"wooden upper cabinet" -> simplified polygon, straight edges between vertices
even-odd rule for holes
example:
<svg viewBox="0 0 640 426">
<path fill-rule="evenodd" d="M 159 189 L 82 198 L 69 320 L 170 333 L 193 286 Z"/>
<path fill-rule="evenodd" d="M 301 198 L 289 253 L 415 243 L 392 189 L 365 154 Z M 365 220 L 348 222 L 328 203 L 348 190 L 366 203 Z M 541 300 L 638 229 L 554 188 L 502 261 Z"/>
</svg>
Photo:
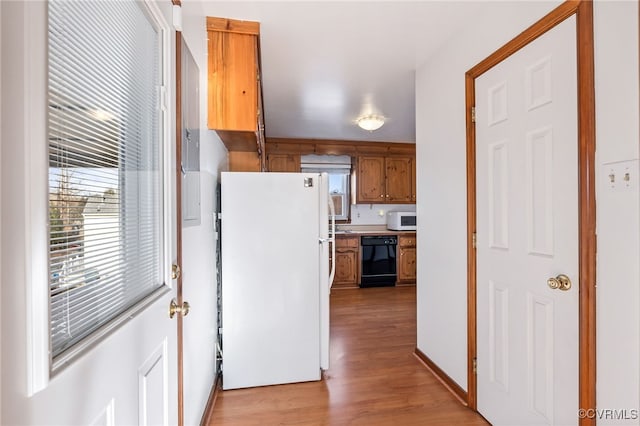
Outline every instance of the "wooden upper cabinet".
<svg viewBox="0 0 640 426">
<path fill-rule="evenodd" d="M 258 78 L 257 65 L 255 61 L 255 56 L 257 48 L 257 39 L 255 35 L 216 31 L 208 31 L 209 57 L 208 89 L 209 93 L 208 124 L 209 128 L 217 130 L 256 131 L 258 110 L 258 89 L 257 84 Z"/>
<path fill-rule="evenodd" d="M 266 163 L 264 155 L 264 126 L 262 118 L 262 106 L 260 76 L 259 22 L 242 21 L 223 18 L 207 17 L 208 55 L 208 104 L 207 119 L 209 128 L 215 130 L 229 151 L 246 152 L 254 153 L 257 157 L 258 171 L 265 169 Z"/>
<path fill-rule="evenodd" d="M 386 171 L 386 191 L 385 198 L 388 203 L 412 203 L 412 186 L 411 182 L 412 176 L 411 167 L 412 157 L 388 157 L 385 159 Z"/>
<path fill-rule="evenodd" d="M 267 171 L 272 172 L 300 172 L 300 156 L 292 154 L 269 154 L 267 158 Z"/>
<path fill-rule="evenodd" d="M 385 158 L 381 156 L 361 156 L 357 158 L 358 167 L 358 171 L 356 179 L 357 183 L 357 191 L 356 199 L 358 203 L 384 203 L 386 194 L 385 181 L 386 168 L 385 165 Z"/>
<path fill-rule="evenodd" d="M 413 170 L 414 156 L 359 156 L 358 160 L 357 189 L 356 199 L 357 203 L 367 203 L 376 204 L 389 203 L 394 204 L 415 203 L 413 179 L 415 174 Z"/>
</svg>

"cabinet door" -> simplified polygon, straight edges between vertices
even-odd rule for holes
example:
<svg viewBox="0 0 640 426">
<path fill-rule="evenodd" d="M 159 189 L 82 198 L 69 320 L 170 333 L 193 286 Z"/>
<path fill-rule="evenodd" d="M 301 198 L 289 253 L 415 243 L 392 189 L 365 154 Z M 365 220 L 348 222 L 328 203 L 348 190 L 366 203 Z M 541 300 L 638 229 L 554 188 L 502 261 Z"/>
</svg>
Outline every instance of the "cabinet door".
<svg viewBox="0 0 640 426">
<path fill-rule="evenodd" d="M 408 233 L 404 234 L 400 234 L 398 238 L 398 246 L 401 248 L 412 247 L 416 247 L 416 233 Z"/>
<path fill-rule="evenodd" d="M 413 247 L 400 248 L 399 268 L 398 273 L 398 281 L 405 282 L 416 282 L 416 249 L 417 248 Z"/>
<path fill-rule="evenodd" d="M 411 157 L 387 157 L 385 162 L 386 168 L 386 194 L 385 198 L 388 203 L 412 203 L 412 184 Z"/>
<path fill-rule="evenodd" d="M 336 249 L 336 256 L 335 260 L 336 264 L 336 269 L 334 281 L 334 286 L 339 287 L 352 287 L 357 285 L 358 277 L 358 251 L 351 249 Z"/>
<path fill-rule="evenodd" d="M 360 242 L 360 238 L 357 236 L 348 236 L 340 235 L 336 237 L 336 249 L 347 248 L 358 249 Z"/>
<path fill-rule="evenodd" d="M 208 103 L 208 127 L 215 130 L 256 131 L 258 98 L 257 85 L 258 78 L 256 61 L 257 39 L 256 35 L 231 32 L 215 31 L 208 31 Z"/>
<path fill-rule="evenodd" d="M 268 171 L 273 172 L 300 172 L 300 156 L 291 154 L 268 154 Z"/>
<path fill-rule="evenodd" d="M 386 194 L 385 189 L 385 158 L 380 156 L 360 156 L 358 160 L 357 191 L 357 196 L 356 198 L 358 203 L 384 203 Z"/>
<path fill-rule="evenodd" d="M 415 157 L 411 159 L 411 184 L 412 202 L 416 204 L 416 196 L 417 192 L 416 183 L 416 159 Z"/>
</svg>

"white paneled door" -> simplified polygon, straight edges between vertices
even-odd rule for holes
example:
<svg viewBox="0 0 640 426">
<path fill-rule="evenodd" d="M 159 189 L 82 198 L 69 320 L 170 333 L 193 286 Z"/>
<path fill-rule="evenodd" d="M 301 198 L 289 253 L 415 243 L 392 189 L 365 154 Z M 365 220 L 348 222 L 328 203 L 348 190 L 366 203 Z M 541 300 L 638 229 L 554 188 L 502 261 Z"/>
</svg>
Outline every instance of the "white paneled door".
<svg viewBox="0 0 640 426">
<path fill-rule="evenodd" d="M 575 18 L 570 18 L 476 79 L 477 303 L 477 395 L 479 412 L 494 425 L 516 425 L 541 424 L 568 425 L 577 423 L 578 391 L 578 174 L 576 47 Z M 568 290 L 565 275 L 573 284 Z"/>
<path fill-rule="evenodd" d="M 162 86 L 167 87 L 167 100 L 172 98 L 170 29 L 163 16 L 171 16 L 171 2 L 65 2 L 19 1 L 2 3 L 2 35 L 11 34 L 12 44 L 3 43 L 3 97 L 7 87 L 11 87 L 12 109 L 3 108 L 3 142 L 8 134 L 15 143 L 2 145 L 2 171 L 13 176 L 14 186 L 9 194 L 3 186 L 3 222 L 2 263 L 14 265 L 8 276 L 12 285 L 7 287 L 7 267 L 3 268 L 2 307 L 2 425 L 178 425 L 177 347 L 176 320 L 168 317 L 169 302 L 176 296 L 176 283 L 171 276 L 171 264 L 176 260 L 175 183 L 173 124 L 138 112 L 146 107 L 158 116 L 173 117 L 172 102 L 156 102 L 150 108 L 143 102 L 153 103 L 149 92 L 160 93 Z M 52 239 L 46 226 L 50 217 L 47 195 L 49 166 L 54 163 L 47 151 L 47 140 L 74 141 L 74 148 L 67 144 L 67 156 L 102 164 L 94 167 L 68 166 L 84 188 L 109 181 L 113 158 L 118 158 L 117 201 L 100 202 L 100 207 L 114 213 L 108 219 L 122 229 L 117 246 L 104 250 L 103 260 L 114 252 L 122 262 L 99 260 L 100 276 L 83 275 L 77 289 L 86 289 L 86 293 L 71 293 L 72 286 L 64 289 L 71 304 L 71 294 L 81 294 L 74 302 L 87 313 L 83 324 L 97 322 L 110 304 L 97 297 L 86 303 L 87 294 L 110 293 L 117 302 L 133 289 L 128 277 L 150 277 L 160 284 L 150 295 L 81 342 L 87 346 L 72 346 L 53 360 L 54 370 L 50 372 L 49 347 L 52 327 L 49 323 L 50 277 L 47 268 L 47 248 Z M 109 95 L 101 105 L 123 104 L 122 109 L 90 110 L 94 103 L 74 103 L 76 93 L 86 96 L 91 92 L 72 82 L 61 86 L 67 91 L 48 92 L 54 61 L 82 82 L 91 82 L 90 86 L 109 87 Z M 47 135 L 46 109 L 77 111 L 75 118 L 66 120 L 68 127 L 55 138 Z M 153 81 L 149 72 L 144 79 L 133 79 L 152 65 L 151 55 L 158 60 L 158 87 L 146 91 L 135 83 Z M 134 204 L 144 206 L 150 212 L 139 227 L 131 218 Z M 124 142 L 127 134 L 140 135 L 148 144 L 129 145 L 146 148 L 135 151 Z M 57 327 L 73 338 L 77 329 L 68 324 L 70 315 Z M 52 37 L 65 37 L 68 48 L 53 50 Z M 113 127 L 114 140 L 92 136 Z M 138 262 L 141 253 L 153 252 L 153 262 Z M 144 50 L 146 44 L 163 45 L 155 55 Z M 89 257 L 87 245 L 76 244 L 82 251 L 77 262 Z M 64 23 L 64 31 L 53 31 L 53 17 Z M 165 152 L 162 160 L 150 160 L 143 154 Z M 139 61 L 127 61 L 131 46 L 140 48 L 133 57 Z M 130 242 L 154 242 L 147 251 Z M 108 112 L 113 118 L 92 118 L 94 112 Z M 86 232 L 87 217 L 73 225 Z M 70 186 L 69 193 L 80 199 L 80 188 Z M 103 179 L 88 180 L 88 168 Z M 112 79 L 107 65 L 117 64 Z M 134 181 L 139 192 L 126 192 Z M 167 134 L 163 141 L 148 135 Z M 117 153 L 115 157 L 102 154 L 110 149 Z M 121 237 L 135 232 L 139 239 Z M 69 54 L 76 62 L 53 52 Z M 110 31 L 114 36 L 108 40 L 103 34 Z M 143 126 L 158 120 L 157 127 Z M 80 134 L 77 128 L 94 131 Z M 154 178 L 156 192 L 149 189 Z M 125 132 L 125 123 L 134 130 Z M 119 78 L 128 83 L 118 86 Z M 85 42 L 82 49 L 72 47 Z M 92 74 L 93 69 L 108 70 Z M 13 250 L 5 250 L 10 241 Z M 127 37 L 138 37 L 134 43 Z M 79 32 L 83 37 L 71 37 Z"/>
</svg>

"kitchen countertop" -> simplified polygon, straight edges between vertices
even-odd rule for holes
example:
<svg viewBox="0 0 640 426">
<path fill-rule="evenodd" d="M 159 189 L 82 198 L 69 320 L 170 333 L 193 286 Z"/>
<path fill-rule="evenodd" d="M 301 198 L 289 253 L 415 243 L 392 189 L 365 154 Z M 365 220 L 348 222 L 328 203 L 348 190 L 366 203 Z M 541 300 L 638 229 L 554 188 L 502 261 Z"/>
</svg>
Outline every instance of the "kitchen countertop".
<svg viewBox="0 0 640 426">
<path fill-rule="evenodd" d="M 416 233 L 416 230 L 406 231 L 400 231 L 388 230 L 385 225 L 336 225 L 336 235 L 340 236 L 341 235 L 386 235 L 409 234 Z"/>
</svg>

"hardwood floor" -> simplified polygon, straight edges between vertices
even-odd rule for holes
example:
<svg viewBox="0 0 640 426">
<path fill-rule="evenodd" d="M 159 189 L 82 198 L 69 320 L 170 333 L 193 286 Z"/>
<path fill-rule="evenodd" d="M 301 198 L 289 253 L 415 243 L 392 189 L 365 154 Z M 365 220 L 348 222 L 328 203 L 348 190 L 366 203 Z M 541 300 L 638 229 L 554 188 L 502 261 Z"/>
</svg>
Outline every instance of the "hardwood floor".
<svg viewBox="0 0 640 426">
<path fill-rule="evenodd" d="M 415 286 L 337 290 L 331 294 L 331 366 L 322 381 L 226 391 L 220 391 L 215 404 L 211 425 L 393 425 L 488 425 L 482 417 L 465 407 L 436 379 L 414 355 L 416 336 Z"/>
</svg>

